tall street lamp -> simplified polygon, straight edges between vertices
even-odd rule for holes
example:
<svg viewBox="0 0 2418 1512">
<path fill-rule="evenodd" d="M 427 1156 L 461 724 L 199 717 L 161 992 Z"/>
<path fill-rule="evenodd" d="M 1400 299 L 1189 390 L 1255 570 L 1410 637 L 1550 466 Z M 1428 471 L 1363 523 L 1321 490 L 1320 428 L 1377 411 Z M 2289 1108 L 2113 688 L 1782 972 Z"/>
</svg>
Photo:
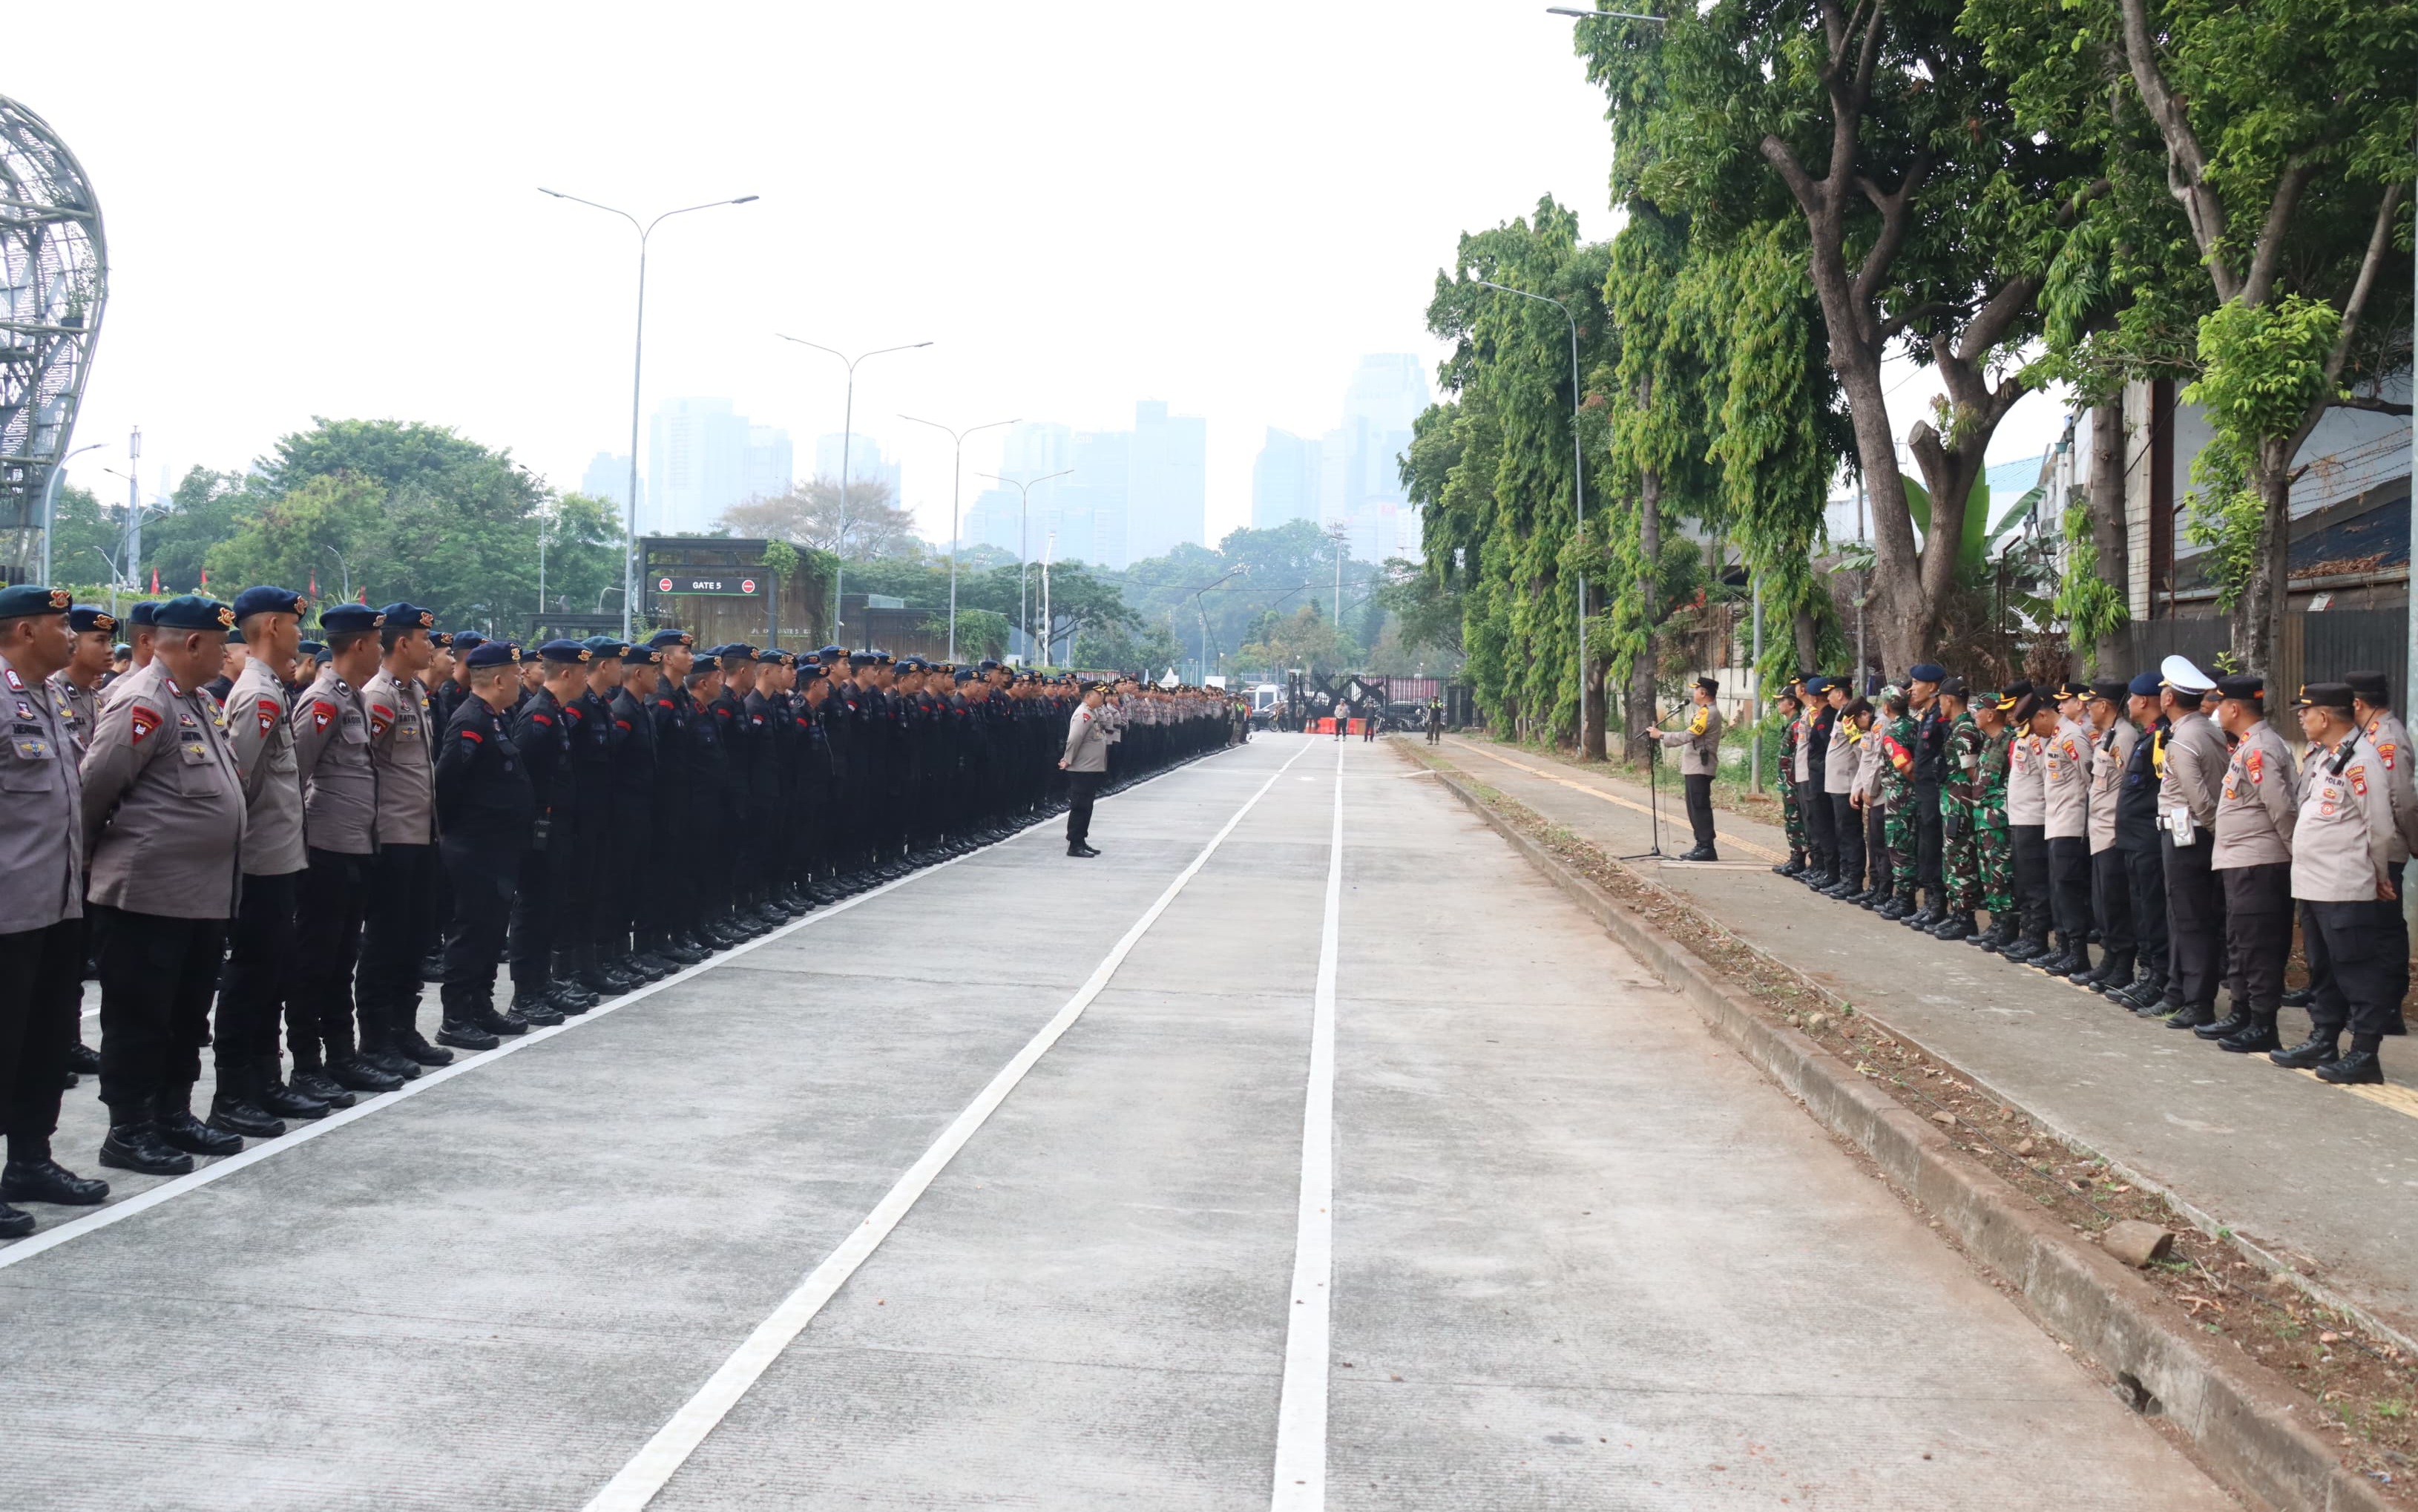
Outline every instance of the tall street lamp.
<svg viewBox="0 0 2418 1512">
<path fill-rule="evenodd" d="M 1579 337 L 1574 315 L 1563 301 L 1473 277 L 1469 281 L 1477 285 L 1554 307 L 1564 315 L 1569 330 L 1573 393 L 1573 478 L 1576 527 L 1584 551 L 1584 457 L 1580 431 L 1580 417 L 1584 396 L 1580 372 Z M 1588 666 L 1586 651 L 1586 584 L 1583 570 L 1577 579 L 1578 653 L 1580 679 L 1579 744 L 1582 759 L 1598 753 L 1589 747 L 1589 716 Z M 1583 12 L 1591 15 L 1610 12 Z"/>
<path fill-rule="evenodd" d="M 40 582 L 46 586 L 52 582 L 54 568 L 53 542 L 54 535 L 55 505 L 57 493 L 66 464 L 73 457 L 86 451 L 101 449 L 104 444 L 96 442 L 73 450 L 59 458 L 53 466 L 46 483 L 42 513 L 43 530 Z"/>
<path fill-rule="evenodd" d="M 844 416 L 842 469 L 837 502 L 837 524 L 834 538 L 834 554 L 837 560 L 832 607 L 834 643 L 846 644 L 841 635 L 840 605 L 844 588 L 848 487 L 849 468 L 849 450 L 852 437 L 852 399 L 854 373 L 858 364 L 872 356 L 926 347 L 934 344 L 929 341 L 864 352 L 853 358 L 830 347 L 776 332 L 782 339 L 840 358 L 847 369 L 847 393 Z"/>
<path fill-rule="evenodd" d="M 666 219 L 705 208 L 744 205 L 760 197 L 753 194 L 669 210 L 642 224 L 629 212 L 540 186 L 539 191 L 556 198 L 584 205 L 624 218 L 637 233 L 640 243 L 634 349 L 633 386 L 629 480 L 625 502 L 624 601 L 620 638 L 626 642 L 631 638 L 633 606 L 637 571 L 636 501 L 640 389 L 643 351 L 644 299 L 648 245 L 652 230 Z"/>
<path fill-rule="evenodd" d="M 1017 423 L 1016 420 L 988 422 L 957 431 L 937 422 L 901 414 L 902 419 L 941 430 L 952 436 L 955 452 L 953 464 L 952 523 L 950 544 L 950 588 L 948 624 L 948 661 L 956 661 L 956 632 L 957 595 L 957 565 L 959 543 L 959 505 L 963 438 L 976 431 Z M 844 468 L 847 444 L 844 437 Z"/>
<path fill-rule="evenodd" d="M 1029 652 L 1033 640 L 1030 619 L 1028 582 L 1029 569 L 1029 489 L 1038 483 L 1071 475 L 1075 469 L 1068 469 L 1023 481 L 997 475 L 986 474 L 979 475 L 1018 488 L 1020 496 L 1019 515 L 1019 627 Z"/>
</svg>

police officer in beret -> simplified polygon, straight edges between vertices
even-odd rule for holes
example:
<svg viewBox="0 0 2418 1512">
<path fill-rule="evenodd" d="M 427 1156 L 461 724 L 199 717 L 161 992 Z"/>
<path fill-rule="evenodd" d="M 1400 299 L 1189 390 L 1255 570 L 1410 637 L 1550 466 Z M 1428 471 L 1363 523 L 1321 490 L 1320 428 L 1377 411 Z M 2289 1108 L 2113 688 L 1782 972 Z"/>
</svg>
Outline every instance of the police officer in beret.
<svg viewBox="0 0 2418 1512">
<path fill-rule="evenodd" d="M 220 665 L 236 618 L 229 604 L 187 594 L 160 603 L 154 617 L 154 659 L 130 676 L 99 718 L 82 766 L 82 806 L 101 986 L 101 1095 L 111 1124 L 99 1154 L 102 1164 L 149 1174 L 179 1175 L 192 1169 L 191 1154 L 233 1154 L 243 1138 L 201 1123 L 190 1107 L 230 921 L 236 910 L 246 812 L 241 775 L 226 738 L 223 710 L 200 686 Z"/>
<path fill-rule="evenodd" d="M 283 1081 L 279 1037 L 293 981 L 298 879 L 307 872 L 303 795 L 284 686 L 300 636 L 303 597 L 281 587 L 254 587 L 237 595 L 232 609 L 251 652 L 226 700 L 226 738 L 242 779 L 248 818 L 240 859 L 242 883 L 219 1002 L 214 1046 L 217 1082 L 209 1122 L 212 1126 L 250 1138 L 273 1138 L 285 1132 L 284 1118 L 314 1119 L 328 1115 L 329 1104 L 288 1088 Z"/>
<path fill-rule="evenodd" d="M 482 641 L 463 657 L 470 685 L 439 741 L 434 779 L 441 856 L 451 882 L 454 912 L 444 951 L 441 974 L 442 1020 L 437 1038 L 444 1045 L 473 1051 L 495 1048 L 501 1035 L 526 1034 L 533 1022 L 524 1015 L 496 1013 L 493 996 L 536 804 L 529 771 L 504 719 L 518 695 L 518 650 L 504 641 Z M 546 1012 L 542 1021 L 559 1025 L 561 1015 Z"/>
<path fill-rule="evenodd" d="M 128 671 L 139 671 L 148 664 L 153 656 L 156 637 L 153 618 L 159 606 L 157 600 L 137 603 L 130 606 L 125 619 L 128 634 L 131 660 Z"/>
<path fill-rule="evenodd" d="M 650 709 L 659 673 L 660 653 L 649 645 L 632 644 L 621 649 L 620 680 L 608 707 L 616 735 L 610 834 L 605 848 L 610 879 L 605 894 L 606 955 L 623 972 L 643 981 L 659 980 L 678 968 L 674 962 L 643 948 L 639 939 L 639 902 L 646 892 L 653 857 L 648 843 L 660 759 Z"/>
<path fill-rule="evenodd" d="M 2295 703 L 2308 747 L 2301 776 L 2291 869 L 2291 893 L 2299 903 L 2303 944 L 2312 982 L 2311 1033 L 2301 1045 L 2270 1054 L 2278 1066 L 2313 1070 L 2320 1079 L 2339 1084 L 2380 1083 L 2383 1079 L 2378 1052 L 2391 1012 L 2401 969 L 2389 958 L 2390 927 L 2380 915 L 2400 906 L 2389 865 L 2394 819 L 2381 758 L 2362 734 L 2354 717 L 2352 689 L 2346 683 L 2320 683 L 2304 686 Z M 2347 1027 L 2352 1035 L 2349 1052 L 2340 1050 L 2340 1035 Z M 2232 1049 L 2242 1035 L 2219 1043 Z"/>
<path fill-rule="evenodd" d="M 2387 773 L 2386 787 L 2392 802 L 2395 824 L 2390 868 L 2398 893 L 2409 856 L 2418 845 L 2418 786 L 2413 786 L 2413 772 L 2418 772 L 2418 756 L 2412 753 L 2408 730 L 2393 710 L 2389 677 L 2379 671 L 2353 671 L 2344 678 L 2353 694 L 2355 721 Z M 2385 1033 L 2395 1035 L 2406 1033 L 2402 1006 L 2409 991 L 2409 932 L 2407 916 L 2398 910 L 2385 910 L 2387 926 L 2393 933 L 2392 958 L 2401 963 L 2398 985 Z"/>
<path fill-rule="evenodd" d="M 69 738 L 80 758 L 97 715 L 101 687 L 110 670 L 117 619 L 105 611 L 89 605 L 71 605 L 67 619 L 73 637 L 73 649 L 69 664 L 43 680 L 55 710 L 66 723 Z"/>
<path fill-rule="evenodd" d="M 298 641 L 294 673 L 287 680 L 288 694 L 297 697 L 314 681 L 329 649 L 324 641 L 305 637 Z"/>
<path fill-rule="evenodd" d="M 87 1205 L 103 1200 L 107 1184 L 78 1177 L 54 1161 L 51 1146 L 61 1101 L 62 1069 L 79 1026 L 80 982 L 85 955 L 84 826 L 78 757 L 55 705 L 40 695 L 45 681 L 69 665 L 76 648 L 66 590 L 23 585 L 0 589 L 0 691 L 10 715 L 8 742 L 0 756 L 0 947 L 10 966 L 0 977 L 0 1128 L 7 1136 L 7 1164 L 0 1170 L 0 1238 L 20 1238 L 34 1230 L 35 1218 L 8 1204 L 23 1201 Z"/>
<path fill-rule="evenodd" d="M 339 603 L 321 612 L 321 630 L 328 639 L 329 658 L 295 704 L 290 728 L 303 789 L 306 875 L 297 900 L 298 949 L 288 993 L 287 1032 L 294 1061 L 293 1089 L 335 1107 L 352 1107 L 356 1093 L 392 1091 L 404 1078 L 360 1058 L 356 1030 L 356 977 L 377 846 L 378 791 L 365 688 L 379 673 L 384 616 L 366 604 Z"/>
<path fill-rule="evenodd" d="M 581 719 L 572 709 L 586 694 L 586 668 L 593 654 L 576 640 L 558 639 L 542 644 L 535 659 L 541 670 L 541 685 L 513 716 L 513 740 L 531 785 L 532 817 L 528 840 L 522 855 L 511 929 L 512 1013 L 533 1023 L 549 1015 L 581 1015 L 602 1000 L 577 981 L 565 936 L 564 898 L 577 885 L 569 872 L 575 856 L 574 829 L 579 819 L 570 758 L 574 731 Z"/>
<path fill-rule="evenodd" d="M 404 601 L 382 609 L 380 667 L 362 693 L 369 718 L 370 754 L 377 781 L 377 844 L 365 908 L 358 987 L 361 1032 L 360 1059 L 394 1076 L 415 1080 L 424 1067 L 450 1063 L 451 1052 L 433 1046 L 419 1032 L 417 1018 L 427 945 L 436 935 L 436 822 L 434 804 L 433 712 L 421 676 L 436 663 L 434 613 Z"/>
</svg>

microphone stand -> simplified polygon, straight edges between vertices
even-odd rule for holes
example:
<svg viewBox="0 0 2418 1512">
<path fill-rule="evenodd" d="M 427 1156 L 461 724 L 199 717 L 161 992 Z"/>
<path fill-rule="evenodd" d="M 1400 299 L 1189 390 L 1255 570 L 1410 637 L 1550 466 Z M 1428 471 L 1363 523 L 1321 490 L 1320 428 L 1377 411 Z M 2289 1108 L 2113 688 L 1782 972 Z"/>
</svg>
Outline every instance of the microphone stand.
<svg viewBox="0 0 2418 1512">
<path fill-rule="evenodd" d="M 1660 844 L 1659 794 L 1659 767 L 1661 745 L 1659 736 L 1664 716 L 1658 715 L 1650 728 L 1657 737 L 1648 746 L 1650 842 L 1646 851 L 1615 858 L 1621 861 L 1633 861 L 1646 859 L 1666 860 Z"/>
</svg>

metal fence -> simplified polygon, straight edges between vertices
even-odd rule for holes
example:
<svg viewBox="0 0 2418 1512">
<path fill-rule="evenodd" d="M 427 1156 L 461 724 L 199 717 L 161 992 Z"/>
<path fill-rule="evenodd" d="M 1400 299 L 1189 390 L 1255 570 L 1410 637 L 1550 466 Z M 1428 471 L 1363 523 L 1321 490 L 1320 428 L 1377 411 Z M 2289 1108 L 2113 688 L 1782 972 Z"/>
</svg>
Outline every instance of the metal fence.
<svg viewBox="0 0 2418 1512">
<path fill-rule="evenodd" d="M 2268 680 L 2272 693 L 2290 694 L 2305 682 L 2338 680 L 2350 670 L 2385 671 L 2396 692 L 2402 691 L 2408 668 L 2406 610 L 2397 609 L 2341 610 L 2287 615 L 2273 675 Z M 2219 656 L 2232 648 L 2228 621 L 2222 618 L 2168 618 L 2130 624 L 2125 632 L 2130 662 L 2126 667 L 2102 669 L 2111 675 L 2154 669 L 2167 655 L 2181 654 L 2205 670 L 2214 672 Z"/>
</svg>

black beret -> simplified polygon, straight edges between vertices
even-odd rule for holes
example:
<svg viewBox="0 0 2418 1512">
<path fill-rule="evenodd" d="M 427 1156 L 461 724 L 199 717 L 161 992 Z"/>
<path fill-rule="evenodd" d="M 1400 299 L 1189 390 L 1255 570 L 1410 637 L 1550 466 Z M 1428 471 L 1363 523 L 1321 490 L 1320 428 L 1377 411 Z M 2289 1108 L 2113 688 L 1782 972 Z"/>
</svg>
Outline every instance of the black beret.
<svg viewBox="0 0 2418 1512">
<path fill-rule="evenodd" d="M 231 605 L 237 622 L 258 613 L 290 613 L 298 616 L 305 612 L 307 602 L 303 595 L 283 588 L 261 586 L 247 588 L 237 595 Z"/>
<path fill-rule="evenodd" d="M 49 614 L 68 614 L 73 605 L 69 590 L 35 585 L 18 585 L 0 589 L 0 619 Z"/>
<path fill-rule="evenodd" d="M 219 601 L 198 595 L 181 595 L 158 604 L 154 614 L 154 623 L 157 628 L 189 631 L 233 631 L 236 619 L 231 606 Z"/>
<path fill-rule="evenodd" d="M 457 653 L 467 653 L 486 643 L 486 638 L 473 632 L 462 631 L 451 634 L 451 644 Z"/>
<path fill-rule="evenodd" d="M 363 603 L 349 603 L 331 605 L 321 612 L 320 620 L 322 631 L 331 634 L 379 629 L 385 621 L 382 612 Z"/>
<path fill-rule="evenodd" d="M 108 612 L 92 605 L 75 605 L 69 612 L 69 628 L 77 633 L 96 632 L 113 634 L 119 625 L 116 618 Z"/>
<path fill-rule="evenodd" d="M 415 629 L 434 631 L 435 627 L 433 612 L 402 601 L 384 606 L 382 628 L 398 629 L 406 632 Z"/>
<path fill-rule="evenodd" d="M 325 643 L 317 640 L 305 639 L 298 643 L 298 650 L 300 655 L 316 658 L 325 656 L 328 649 Z"/>
<path fill-rule="evenodd" d="M 678 647 L 692 647 L 695 639 L 691 634 L 676 629 L 662 629 L 649 638 L 647 645 L 659 651 Z"/>
<path fill-rule="evenodd" d="M 240 628 L 231 629 L 227 634 L 227 644 L 239 646 L 246 644 L 244 636 Z"/>
<path fill-rule="evenodd" d="M 1942 681 L 1947 675 L 1945 669 L 1936 664 L 1926 662 L 1914 664 L 1907 673 L 1910 680 L 1936 683 Z"/>
<path fill-rule="evenodd" d="M 567 664 L 585 664 L 592 660 L 594 654 L 586 645 L 574 640 L 558 638 L 544 643 L 539 647 L 537 654 L 543 661 Z"/>
<path fill-rule="evenodd" d="M 620 658 L 626 664 L 640 665 L 650 665 L 659 663 L 661 652 L 651 645 L 633 645 L 625 648 Z"/>
<path fill-rule="evenodd" d="M 155 600 L 137 603 L 130 606 L 126 621 L 131 627 L 144 627 L 153 625 L 154 615 L 159 605 Z"/>
<path fill-rule="evenodd" d="M 470 649 L 465 656 L 466 664 L 474 670 L 497 666 L 517 664 L 521 658 L 519 649 L 511 643 L 500 641 L 491 641 L 481 638 L 478 644 Z"/>
</svg>

